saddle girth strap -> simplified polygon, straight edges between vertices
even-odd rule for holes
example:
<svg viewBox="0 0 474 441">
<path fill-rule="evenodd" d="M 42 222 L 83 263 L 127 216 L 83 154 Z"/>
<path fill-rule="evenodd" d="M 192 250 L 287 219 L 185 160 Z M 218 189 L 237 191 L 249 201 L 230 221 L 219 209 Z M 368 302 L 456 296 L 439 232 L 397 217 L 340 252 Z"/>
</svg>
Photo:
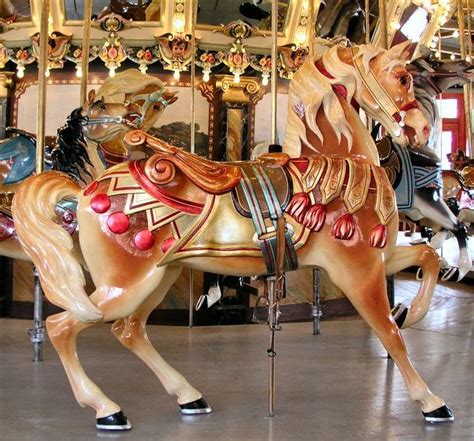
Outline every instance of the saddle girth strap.
<svg viewBox="0 0 474 441">
<path fill-rule="evenodd" d="M 263 167 L 253 166 L 252 170 L 262 191 L 267 206 L 271 221 L 269 226 L 263 215 L 265 208 L 260 205 L 254 189 L 252 185 L 252 181 L 243 169 L 242 172 L 241 186 L 251 212 L 251 217 L 256 231 L 259 247 L 261 248 L 268 274 L 273 274 L 296 270 L 298 266 L 296 252 L 291 239 L 291 233 L 285 229 L 284 217 L 278 197 L 268 176 Z"/>
</svg>

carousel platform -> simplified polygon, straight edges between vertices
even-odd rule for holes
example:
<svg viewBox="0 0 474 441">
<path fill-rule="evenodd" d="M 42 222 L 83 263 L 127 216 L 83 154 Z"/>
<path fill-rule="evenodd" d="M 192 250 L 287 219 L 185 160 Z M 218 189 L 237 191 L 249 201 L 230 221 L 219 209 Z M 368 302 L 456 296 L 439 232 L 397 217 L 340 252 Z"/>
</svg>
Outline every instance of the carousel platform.
<svg viewBox="0 0 474 441">
<path fill-rule="evenodd" d="M 201 390 L 213 408 L 213 413 L 205 416 L 181 417 L 173 397 L 168 396 L 148 368 L 116 342 L 105 325 L 83 332 L 78 349 L 84 367 L 91 377 L 122 406 L 134 425 L 132 432 L 123 434 L 100 433 L 96 431 L 94 415 L 90 409 L 82 409 L 76 404 L 57 356 L 49 342 L 45 343 L 44 363 L 32 363 L 32 348 L 26 333 L 31 324 L 28 320 L 0 319 L 1 362 L 0 367 L 0 439 L 7 441 L 74 441 L 97 439 L 122 439 L 142 441 L 210 440 L 215 441 L 274 441 L 397 440 L 472 440 L 474 436 L 474 356 L 472 334 L 474 319 L 474 294 L 471 286 L 455 283 L 438 284 L 430 313 L 418 326 L 403 332 L 415 365 L 434 392 L 443 397 L 455 413 L 455 421 L 437 426 L 424 422 L 417 405 L 411 402 L 399 373 L 374 334 L 360 318 L 329 320 L 322 323 L 322 336 L 313 336 L 311 323 L 284 324 L 283 331 L 277 334 L 277 401 L 275 418 L 267 418 L 268 328 L 262 325 L 187 328 L 168 326 L 150 326 L 150 337 L 163 356 Z M 416 288 L 412 273 L 396 278 L 397 300 L 413 296 Z"/>
</svg>

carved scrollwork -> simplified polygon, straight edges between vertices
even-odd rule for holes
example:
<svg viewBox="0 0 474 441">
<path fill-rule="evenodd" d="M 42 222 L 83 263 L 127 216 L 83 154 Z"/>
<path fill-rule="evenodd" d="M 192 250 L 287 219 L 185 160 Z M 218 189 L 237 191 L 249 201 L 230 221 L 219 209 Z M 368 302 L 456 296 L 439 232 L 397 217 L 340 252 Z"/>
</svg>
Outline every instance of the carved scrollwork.
<svg viewBox="0 0 474 441">
<path fill-rule="evenodd" d="M 174 164 L 169 160 L 165 158 L 159 158 L 157 161 L 147 164 L 147 168 L 145 172 L 151 181 L 159 185 L 165 185 L 171 182 L 175 178 L 176 174 L 176 168 Z"/>
</svg>

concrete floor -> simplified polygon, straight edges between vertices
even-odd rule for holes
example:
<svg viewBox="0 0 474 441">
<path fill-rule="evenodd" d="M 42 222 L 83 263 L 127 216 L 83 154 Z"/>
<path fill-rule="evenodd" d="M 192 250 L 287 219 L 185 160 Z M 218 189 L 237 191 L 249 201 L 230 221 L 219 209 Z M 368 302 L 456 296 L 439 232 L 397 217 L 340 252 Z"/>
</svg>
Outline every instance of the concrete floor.
<svg viewBox="0 0 474 441">
<path fill-rule="evenodd" d="M 443 397 L 455 412 L 456 422 L 437 426 L 424 423 L 417 405 L 410 401 L 399 372 L 386 357 L 384 349 L 365 323 L 357 318 L 322 322 L 322 336 L 313 336 L 311 323 L 287 324 L 277 337 L 277 399 L 276 416 L 271 419 L 266 416 L 267 400 L 267 359 L 268 329 L 262 325 L 203 328 L 150 327 L 150 337 L 166 359 L 202 391 L 214 410 L 209 416 L 181 417 L 173 398 L 168 396 L 149 370 L 138 360 L 115 342 L 106 325 L 82 333 L 79 351 L 86 371 L 112 399 L 119 402 L 134 425 L 132 432 L 117 434 L 96 432 L 94 411 L 80 408 L 74 400 L 58 358 L 48 341 L 45 345 L 44 363 L 31 363 L 31 347 L 26 334 L 30 322 L 10 319 L 0 319 L 0 441 L 67 441 L 101 439 L 148 441 L 265 441 L 316 441 L 369 440 L 379 441 L 474 440 L 474 366 L 473 343 L 474 295 L 472 286 L 445 284 L 437 288 L 432 311 L 416 328 L 403 332 L 414 363 L 434 392 Z M 397 294 L 411 295 L 415 288 L 410 276 L 403 276 L 397 283 Z"/>
</svg>

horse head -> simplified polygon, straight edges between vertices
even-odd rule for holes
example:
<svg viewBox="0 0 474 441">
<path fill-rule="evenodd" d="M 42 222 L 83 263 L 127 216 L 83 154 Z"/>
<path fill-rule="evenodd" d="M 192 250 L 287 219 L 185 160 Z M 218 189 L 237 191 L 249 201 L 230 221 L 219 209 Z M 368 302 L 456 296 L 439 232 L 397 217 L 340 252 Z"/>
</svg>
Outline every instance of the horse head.
<svg viewBox="0 0 474 441">
<path fill-rule="evenodd" d="M 423 89 L 434 97 L 439 94 L 444 92 L 450 88 L 456 86 L 461 86 L 467 83 L 473 79 L 473 70 L 474 66 L 470 63 L 464 60 L 444 61 L 437 60 L 429 49 L 425 48 L 422 52 L 420 57 L 414 60 L 407 66 L 414 79 L 415 87 Z"/>
<path fill-rule="evenodd" d="M 345 54 L 345 58 L 355 68 L 358 78 L 362 87 L 357 87 L 354 94 L 355 99 L 368 115 L 382 124 L 396 142 L 401 145 L 411 144 L 416 147 L 420 147 L 426 144 L 431 132 L 431 126 L 419 107 L 415 97 L 413 77 L 406 67 L 410 55 L 406 50 L 411 42 L 406 42 L 395 46 L 388 50 L 381 50 L 369 45 L 358 46 L 358 50 L 346 49 L 351 54 Z"/>
<path fill-rule="evenodd" d="M 85 134 L 88 139 L 100 143 L 114 141 L 120 144 L 126 132 L 132 129 L 138 129 L 147 132 L 160 117 L 167 106 L 176 101 L 176 93 L 166 90 L 162 82 L 157 78 L 143 74 L 135 69 L 129 69 L 107 80 L 97 91 L 90 91 L 87 102 L 83 105 L 83 115 L 86 119 L 85 128 Z"/>
</svg>

